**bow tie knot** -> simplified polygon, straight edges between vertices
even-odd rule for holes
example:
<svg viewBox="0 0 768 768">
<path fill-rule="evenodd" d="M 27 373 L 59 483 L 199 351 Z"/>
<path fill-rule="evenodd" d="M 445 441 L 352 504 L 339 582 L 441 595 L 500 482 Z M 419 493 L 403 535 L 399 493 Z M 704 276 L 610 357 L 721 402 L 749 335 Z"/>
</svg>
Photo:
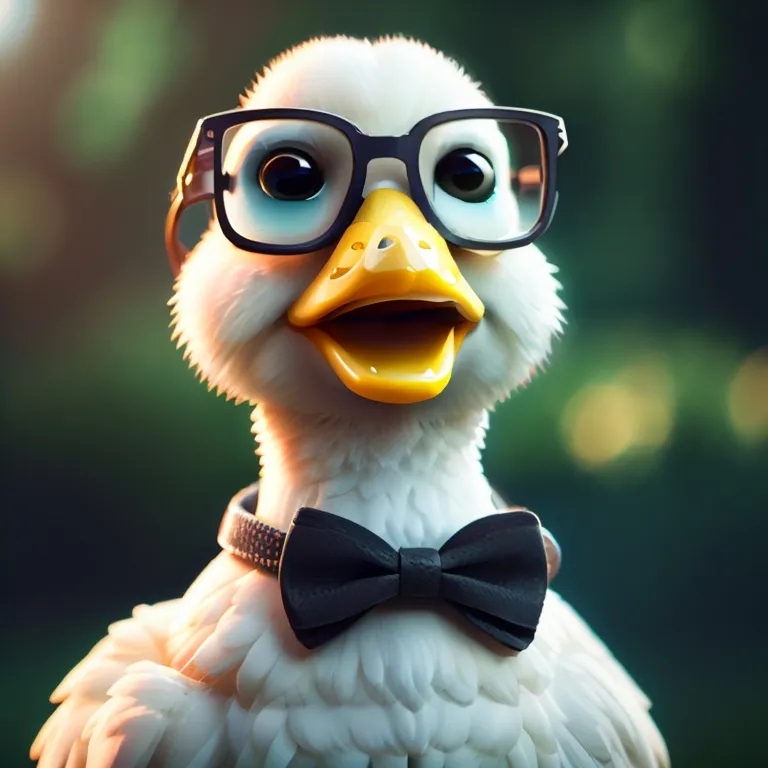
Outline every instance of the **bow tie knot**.
<svg viewBox="0 0 768 768">
<path fill-rule="evenodd" d="M 408 598 L 439 598 L 442 576 L 442 565 L 439 551 L 432 548 L 401 548 L 399 552 L 399 595 Z"/>
</svg>

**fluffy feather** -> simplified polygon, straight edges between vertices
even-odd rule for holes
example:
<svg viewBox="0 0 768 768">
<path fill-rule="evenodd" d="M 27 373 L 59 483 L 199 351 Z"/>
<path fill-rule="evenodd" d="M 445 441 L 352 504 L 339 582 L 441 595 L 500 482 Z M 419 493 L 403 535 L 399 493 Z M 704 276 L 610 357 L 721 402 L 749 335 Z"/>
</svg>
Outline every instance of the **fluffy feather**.
<svg viewBox="0 0 768 768">
<path fill-rule="evenodd" d="M 65 766 L 70 755 L 88 754 L 88 768 L 120 766 L 326 766 L 388 764 L 405 766 L 408 754 L 421 756 L 407 765 L 476 765 L 627 766 L 649 768 L 665 764 L 664 746 L 647 714 L 648 702 L 606 650 L 558 595 L 549 592 L 536 642 L 520 655 L 503 657 L 479 642 L 468 642 L 466 631 L 447 614 L 417 611 L 371 613 L 337 641 L 311 654 L 298 647 L 285 621 L 276 582 L 223 554 L 213 561 L 184 599 L 168 606 L 169 652 L 185 647 L 191 638 L 206 636 L 189 659 L 184 652 L 165 665 L 150 660 L 129 664 L 114 683 L 101 673 L 105 652 L 95 649 L 82 666 L 89 672 L 71 687 L 69 696 L 93 701 L 81 733 L 80 721 L 53 722 L 36 749 L 45 752 L 45 766 Z M 133 650 L 137 660 L 147 652 L 139 642 Z M 57 738 L 58 752 L 51 751 L 52 732 Z M 75 756 L 72 766 L 87 765 Z"/>
<path fill-rule="evenodd" d="M 668 764 L 664 745 L 648 714 L 649 702 L 586 625 L 557 594 L 549 592 L 535 643 L 519 655 L 504 655 L 448 611 L 374 610 L 343 635 L 311 654 L 299 646 L 288 627 L 276 581 L 223 553 L 207 567 L 182 599 L 135 611 L 133 618 L 118 624 L 65 679 L 52 699 L 59 705 L 31 749 L 41 768 L 429 768 L 572 767 L 659 768 Z M 490 258 L 455 249 L 454 257 L 488 313 L 463 345 L 449 387 L 435 400 L 408 407 L 386 406 L 354 396 L 340 384 L 311 344 L 285 326 L 284 313 L 316 276 L 329 253 L 285 258 L 240 252 L 225 239 L 215 221 L 184 267 L 172 303 L 176 339 L 203 378 L 230 397 L 259 402 L 253 420 L 262 466 L 258 516 L 284 529 L 299 506 L 320 506 L 365 525 L 394 546 L 439 546 L 462 525 L 496 511 L 480 460 L 489 409 L 545 362 L 563 321 L 554 268 L 533 245 Z M 327 110 L 347 117 L 369 133 L 402 134 L 423 116 L 447 109 L 488 105 L 488 97 L 454 62 L 423 44 L 394 37 L 375 42 L 335 38 L 310 41 L 272 62 L 241 102 L 246 107 L 298 106 Z M 368 184 L 401 184 L 390 163 L 370 168 Z"/>
</svg>

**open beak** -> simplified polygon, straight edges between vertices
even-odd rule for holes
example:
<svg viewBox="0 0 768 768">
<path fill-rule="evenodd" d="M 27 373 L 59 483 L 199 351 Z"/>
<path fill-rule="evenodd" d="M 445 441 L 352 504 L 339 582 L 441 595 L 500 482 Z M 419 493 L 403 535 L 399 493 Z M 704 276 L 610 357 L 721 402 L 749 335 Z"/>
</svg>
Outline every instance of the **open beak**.
<svg viewBox="0 0 768 768">
<path fill-rule="evenodd" d="M 288 312 L 289 322 L 313 342 L 346 387 L 364 398 L 387 403 L 408 404 L 430 399 L 442 392 L 450 380 L 456 354 L 468 332 L 481 320 L 485 307 L 462 276 L 444 239 L 429 225 L 414 202 L 403 193 L 390 189 L 377 189 L 368 196 L 319 275 Z"/>
</svg>

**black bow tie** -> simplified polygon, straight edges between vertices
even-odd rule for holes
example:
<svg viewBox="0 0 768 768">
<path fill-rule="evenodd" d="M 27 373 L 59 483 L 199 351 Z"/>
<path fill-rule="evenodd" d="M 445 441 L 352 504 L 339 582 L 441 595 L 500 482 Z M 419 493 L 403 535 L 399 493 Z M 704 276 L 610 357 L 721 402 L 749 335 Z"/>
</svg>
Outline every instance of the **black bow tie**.
<svg viewBox="0 0 768 768">
<path fill-rule="evenodd" d="M 338 516 L 315 509 L 305 508 L 298 511 L 286 539 L 280 566 L 279 579 L 285 610 L 297 639 L 307 648 L 316 648 L 341 633 L 371 609 L 395 598 L 441 599 L 457 608 L 470 622 L 502 644 L 517 651 L 525 649 L 533 639 L 547 589 L 547 561 L 538 518 L 528 511 L 495 514 L 472 522 L 449 539 L 439 550 L 428 548 L 404 548 L 397 551 L 368 529 Z"/>
<path fill-rule="evenodd" d="M 225 518 L 218 538 L 223 548 L 278 576 L 286 615 L 299 642 L 311 649 L 326 643 L 351 626 L 369 610 L 397 598 L 443 600 L 461 613 L 468 621 L 506 647 L 521 652 L 533 641 L 547 589 L 547 556 L 538 517 L 524 510 L 494 514 L 474 521 L 452 536 L 439 550 L 428 548 L 403 548 L 398 551 L 371 531 L 349 520 L 320 510 L 304 507 L 298 511 L 287 535 L 255 520 L 252 515 Z"/>
</svg>

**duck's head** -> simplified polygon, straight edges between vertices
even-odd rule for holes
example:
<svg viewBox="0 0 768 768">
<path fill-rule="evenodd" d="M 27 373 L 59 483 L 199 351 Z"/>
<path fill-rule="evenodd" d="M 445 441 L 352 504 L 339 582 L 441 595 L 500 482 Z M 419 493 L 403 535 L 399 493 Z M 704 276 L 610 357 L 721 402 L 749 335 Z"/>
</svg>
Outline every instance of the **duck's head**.
<svg viewBox="0 0 768 768">
<path fill-rule="evenodd" d="M 346 38 L 312 40 L 275 60 L 241 101 L 241 108 L 200 122 L 179 174 L 179 187 L 168 220 L 167 245 L 178 276 L 173 303 L 176 332 L 188 355 L 210 384 L 238 399 L 280 405 L 308 415 L 363 417 L 367 413 L 407 409 L 422 415 L 490 407 L 523 382 L 545 360 L 562 321 L 555 270 L 532 242 L 548 225 L 555 205 L 555 159 L 566 143 L 562 121 L 550 115 L 499 110 L 455 62 L 419 42 L 397 38 L 369 42 Z M 175 231 L 181 209 L 200 200 L 215 200 L 215 214 L 207 233 L 188 255 L 179 245 Z"/>
</svg>

